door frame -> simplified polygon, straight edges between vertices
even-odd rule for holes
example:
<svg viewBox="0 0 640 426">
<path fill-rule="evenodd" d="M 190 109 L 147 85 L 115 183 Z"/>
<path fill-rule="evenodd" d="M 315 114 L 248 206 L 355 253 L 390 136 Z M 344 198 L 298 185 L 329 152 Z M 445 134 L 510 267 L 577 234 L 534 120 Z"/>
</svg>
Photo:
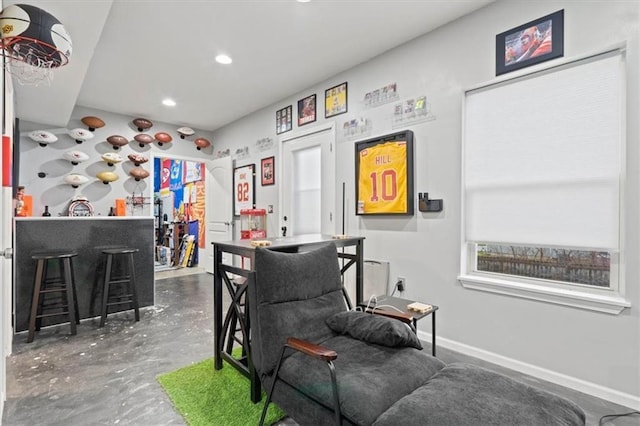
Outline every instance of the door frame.
<svg viewBox="0 0 640 426">
<path fill-rule="evenodd" d="M 210 166 L 213 167 L 215 162 L 219 162 L 223 160 L 227 162 L 229 167 L 228 181 L 229 185 L 228 191 L 229 203 L 225 208 L 229 208 L 226 215 L 227 220 L 218 223 L 222 223 L 226 228 L 227 237 L 224 239 L 233 240 L 235 225 L 233 207 L 233 173 L 234 161 L 231 156 L 223 157 L 205 160 L 205 236 L 208 237 L 211 230 L 208 226 L 212 221 L 209 220 L 210 208 L 212 201 L 209 197 L 216 197 L 212 192 L 212 188 L 208 181 L 210 178 Z M 214 256 L 212 243 L 214 242 L 213 238 L 207 238 L 206 243 L 206 247 L 202 252 L 201 261 L 206 261 L 204 266 L 205 272 L 214 274 Z M 223 253 L 223 262 L 231 262 L 233 256 Z"/>
<path fill-rule="evenodd" d="M 14 330 L 13 325 L 13 315 L 14 311 L 13 296 L 14 285 L 13 278 L 13 258 L 6 258 L 0 253 L 0 280 L 3 284 L 0 293 L 0 419 L 3 413 L 6 391 L 7 358 L 12 352 L 12 346 Z M 3 95 L 2 104 L 0 104 L 0 116 L 2 120 L 2 127 L 0 135 L 3 139 L 0 143 L 5 144 L 4 137 L 8 137 L 11 150 L 17 149 L 15 138 L 14 95 L 12 79 L 9 73 L 2 72 L 0 80 L 0 91 Z M 13 187 L 19 183 L 12 181 L 10 185 L 6 186 L 0 181 L 0 250 L 10 249 L 11 254 L 14 246 L 13 221 Z M 10 158 L 4 158 L 2 146 L 0 150 L 0 170 L 6 171 L 7 164 L 12 165 L 11 176 L 10 180 L 14 178 L 13 169 L 13 150 Z"/>
<path fill-rule="evenodd" d="M 279 138 L 278 149 L 278 153 L 280 160 L 278 162 L 278 176 L 285 177 L 284 162 L 284 143 L 295 143 L 295 140 L 305 138 L 311 135 L 328 131 L 331 138 L 329 153 L 322 152 L 322 159 L 326 157 L 330 160 L 330 164 L 321 163 L 321 169 L 324 177 L 326 172 L 330 178 L 331 184 L 329 188 L 322 187 L 322 193 L 325 194 L 329 190 L 329 194 L 325 197 L 329 204 L 327 210 L 323 205 L 322 215 L 330 214 L 330 220 L 327 230 L 324 226 L 321 233 L 333 235 L 335 232 L 337 220 L 336 215 L 336 185 L 335 181 L 336 155 L 336 139 L 335 122 L 330 122 L 302 130 Z M 278 230 L 287 225 L 283 218 L 285 214 L 284 207 L 284 189 L 285 185 L 279 185 L 278 192 L 279 217 L 278 222 Z"/>
<path fill-rule="evenodd" d="M 150 176 L 155 176 L 155 159 L 158 158 L 162 159 L 163 158 L 174 159 L 184 161 L 190 161 L 204 163 L 206 168 L 208 160 L 201 158 L 188 156 L 154 152 L 150 154 L 149 168 L 150 166 Z M 208 244 L 205 240 L 205 244 L 204 248 L 199 248 L 198 257 L 198 267 L 202 267 L 201 263 L 201 257 L 205 257 L 208 256 L 208 250 L 213 250 L 208 248 Z M 155 195 L 153 183 L 149 186 L 150 196 L 152 199 Z M 205 223 L 206 221 L 206 199 L 205 201 Z M 150 214 L 153 218 L 154 212 L 152 208 Z M 206 179 L 205 182 L 205 195 L 207 190 L 206 187 Z"/>
</svg>

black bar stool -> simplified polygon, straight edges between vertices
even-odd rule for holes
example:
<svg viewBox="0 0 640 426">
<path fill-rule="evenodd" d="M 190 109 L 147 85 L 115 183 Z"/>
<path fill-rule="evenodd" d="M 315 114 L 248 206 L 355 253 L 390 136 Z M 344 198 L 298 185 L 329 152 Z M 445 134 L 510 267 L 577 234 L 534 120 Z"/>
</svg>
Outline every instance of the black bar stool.
<svg viewBox="0 0 640 426">
<path fill-rule="evenodd" d="M 115 248 L 102 250 L 102 253 L 106 255 L 106 262 L 102 296 L 100 328 L 104 326 L 108 312 L 110 306 L 130 305 L 130 309 L 134 309 L 135 315 L 135 322 L 140 320 L 138 299 L 136 289 L 134 253 L 138 253 L 139 249 L 125 247 L 123 248 Z M 120 271 L 114 269 L 115 264 L 114 260 L 119 258 L 127 263 Z M 123 275 L 115 275 L 120 272 Z"/>
<path fill-rule="evenodd" d="M 27 343 L 34 341 L 35 332 L 41 328 L 42 318 L 67 315 L 69 320 L 72 336 L 77 334 L 76 324 L 80 323 L 72 262 L 72 258 L 78 255 L 76 251 L 52 250 L 48 251 L 41 251 L 32 253 L 32 259 L 36 261 L 36 269 L 29 322 Z M 57 274 L 52 273 L 49 263 L 57 261 L 58 270 Z"/>
</svg>

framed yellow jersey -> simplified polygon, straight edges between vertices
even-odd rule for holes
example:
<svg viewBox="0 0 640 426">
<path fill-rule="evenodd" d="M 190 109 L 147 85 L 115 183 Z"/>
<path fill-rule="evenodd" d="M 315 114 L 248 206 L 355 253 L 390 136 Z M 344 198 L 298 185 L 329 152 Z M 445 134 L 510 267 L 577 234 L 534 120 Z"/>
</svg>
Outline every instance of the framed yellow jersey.
<svg viewBox="0 0 640 426">
<path fill-rule="evenodd" d="M 356 215 L 414 215 L 413 178 L 413 132 L 409 130 L 355 143 L 356 173 Z"/>
</svg>

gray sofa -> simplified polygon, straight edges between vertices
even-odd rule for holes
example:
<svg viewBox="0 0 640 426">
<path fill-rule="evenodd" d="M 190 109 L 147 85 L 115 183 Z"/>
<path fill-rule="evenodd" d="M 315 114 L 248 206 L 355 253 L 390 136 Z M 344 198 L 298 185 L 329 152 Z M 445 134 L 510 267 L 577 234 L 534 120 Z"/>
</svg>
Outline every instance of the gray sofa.
<svg viewBox="0 0 640 426">
<path fill-rule="evenodd" d="M 272 400 L 300 425 L 348 424 L 363 425 L 585 425 L 585 416 L 582 410 L 571 401 L 477 366 L 460 363 L 446 364 L 421 349 L 421 343 L 407 325 L 396 320 L 347 310 L 343 296 L 339 264 L 335 246 L 330 244 L 305 253 L 282 253 L 260 248 L 256 250 L 254 284 L 247 289 L 251 330 L 251 353 L 252 361 L 268 394 L 267 403 Z"/>
</svg>

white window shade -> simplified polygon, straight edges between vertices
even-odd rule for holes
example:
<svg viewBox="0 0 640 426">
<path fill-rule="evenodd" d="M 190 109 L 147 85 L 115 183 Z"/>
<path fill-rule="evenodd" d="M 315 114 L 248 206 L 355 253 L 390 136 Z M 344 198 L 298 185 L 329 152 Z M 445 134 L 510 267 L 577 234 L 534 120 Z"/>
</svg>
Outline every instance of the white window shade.
<svg viewBox="0 0 640 426">
<path fill-rule="evenodd" d="M 624 146 L 622 137 L 624 100 L 623 89 L 623 57 L 620 52 L 610 53 L 487 87 L 467 92 L 465 102 L 463 166 L 465 237 L 468 242 L 516 243 L 554 246 L 599 248 L 617 251 L 619 247 L 620 187 L 623 170 Z"/>
<path fill-rule="evenodd" d="M 295 151 L 293 154 L 294 163 L 293 170 L 293 191 L 294 205 L 293 212 L 294 218 L 292 231 L 294 235 L 311 234 L 316 234 L 321 232 L 321 150 L 320 146 L 312 146 L 312 147 Z"/>
</svg>

